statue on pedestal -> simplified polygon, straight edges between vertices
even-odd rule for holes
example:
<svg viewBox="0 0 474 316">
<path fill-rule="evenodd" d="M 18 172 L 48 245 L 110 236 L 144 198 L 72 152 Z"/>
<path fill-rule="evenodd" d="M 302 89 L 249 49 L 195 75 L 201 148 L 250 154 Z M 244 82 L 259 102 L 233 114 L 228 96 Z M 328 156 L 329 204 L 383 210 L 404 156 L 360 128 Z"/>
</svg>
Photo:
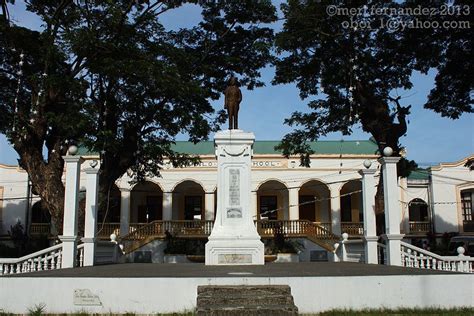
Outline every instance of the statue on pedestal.
<svg viewBox="0 0 474 316">
<path fill-rule="evenodd" d="M 237 78 L 232 76 L 229 80 L 228 85 L 224 92 L 225 98 L 225 102 L 224 107 L 227 111 L 229 120 L 229 128 L 230 130 L 234 129 L 238 129 L 238 116 L 239 106 L 242 99 L 242 95 L 238 83 Z"/>
</svg>

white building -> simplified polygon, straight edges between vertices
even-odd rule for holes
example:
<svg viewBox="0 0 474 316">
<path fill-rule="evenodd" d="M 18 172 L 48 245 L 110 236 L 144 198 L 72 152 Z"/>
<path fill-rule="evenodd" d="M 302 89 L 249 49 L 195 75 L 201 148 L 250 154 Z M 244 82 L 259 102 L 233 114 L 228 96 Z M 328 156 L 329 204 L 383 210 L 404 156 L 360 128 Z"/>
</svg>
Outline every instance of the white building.
<svg viewBox="0 0 474 316">
<path fill-rule="evenodd" d="M 359 170 L 363 169 L 363 162 L 370 159 L 373 168 L 380 169 L 376 144 L 370 140 L 360 141 L 320 141 L 312 144 L 316 154 L 312 155 L 310 167 L 299 167 L 299 157 L 285 158 L 273 149 L 278 141 L 256 141 L 253 148 L 251 205 L 255 220 L 278 220 L 282 223 L 309 221 L 336 235 L 346 232 L 353 238 L 361 238 L 363 231 L 362 196 Z M 198 155 L 201 159 L 200 165 L 184 168 L 174 168 L 166 163 L 160 177 L 147 179 L 145 183 L 131 184 L 131 179 L 125 174 L 111 191 L 108 212 L 99 212 L 98 225 L 99 236 L 107 238 L 113 231 L 123 236 L 155 221 L 175 221 L 184 225 L 182 221 L 213 220 L 216 210 L 216 195 L 217 165 L 213 142 L 203 142 L 195 145 L 188 142 L 176 142 L 175 151 Z M 474 221 L 472 215 L 472 203 L 474 192 L 474 175 L 467 163 L 474 160 L 471 156 L 454 163 L 445 163 L 412 173 L 408 179 L 399 179 L 400 197 L 401 232 L 408 238 L 426 238 L 427 232 L 440 236 L 445 233 L 474 234 Z M 0 234 L 6 240 L 10 227 L 19 221 L 24 224 L 31 235 L 50 233 L 49 216 L 41 211 L 39 198 L 30 192 L 27 173 L 15 166 L 0 165 Z M 92 155 L 85 155 L 82 169 L 88 167 L 91 160 L 99 158 Z M 81 171 L 81 190 L 85 192 L 85 173 Z M 378 184 L 378 170 L 375 176 Z"/>
</svg>

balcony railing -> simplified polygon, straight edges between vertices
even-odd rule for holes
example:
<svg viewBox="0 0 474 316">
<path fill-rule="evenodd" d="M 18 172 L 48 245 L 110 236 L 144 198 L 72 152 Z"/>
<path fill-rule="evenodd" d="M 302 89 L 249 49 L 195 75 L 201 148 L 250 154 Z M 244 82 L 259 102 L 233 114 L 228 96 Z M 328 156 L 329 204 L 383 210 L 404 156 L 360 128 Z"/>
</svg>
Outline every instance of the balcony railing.
<svg viewBox="0 0 474 316">
<path fill-rule="evenodd" d="M 409 224 L 409 233 L 412 234 L 425 234 L 431 231 L 431 225 L 429 221 L 410 221 Z"/>
<path fill-rule="evenodd" d="M 34 236 L 41 235 L 50 235 L 51 225 L 50 223 L 31 223 L 30 228 L 30 235 L 36 235 Z"/>
<path fill-rule="evenodd" d="M 124 244 L 124 252 L 128 253 L 136 249 L 157 238 L 165 238 L 167 233 L 175 237 L 196 238 L 201 238 L 209 236 L 213 227 L 214 221 L 194 220 L 160 221 L 158 220 L 147 224 L 136 230 L 120 238 L 118 242 Z M 281 232 L 288 237 L 305 237 L 329 251 L 335 251 L 334 244 L 340 240 L 340 237 L 335 235 L 329 230 L 319 224 L 305 220 L 260 220 L 255 222 L 256 227 L 261 237 L 273 237 L 275 233 Z"/>
<path fill-rule="evenodd" d="M 341 222 L 341 229 L 342 233 L 346 233 L 350 235 L 348 236 L 362 236 L 363 234 L 364 226 L 363 222 Z"/>
<path fill-rule="evenodd" d="M 108 239 L 112 233 L 114 233 L 119 236 L 121 235 L 120 228 L 120 223 L 114 222 L 107 222 L 102 225 L 102 223 L 97 224 L 97 229 L 98 233 L 97 235 L 99 238 Z M 147 225 L 149 223 L 130 223 L 129 225 L 129 229 L 128 233 L 131 233 L 141 228 L 142 227 Z"/>
</svg>

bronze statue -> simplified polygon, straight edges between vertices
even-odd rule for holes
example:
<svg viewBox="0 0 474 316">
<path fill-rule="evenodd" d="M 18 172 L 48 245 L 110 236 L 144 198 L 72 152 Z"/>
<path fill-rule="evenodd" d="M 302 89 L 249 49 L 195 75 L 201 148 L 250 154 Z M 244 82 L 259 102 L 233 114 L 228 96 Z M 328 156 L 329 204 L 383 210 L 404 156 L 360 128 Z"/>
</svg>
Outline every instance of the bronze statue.
<svg viewBox="0 0 474 316">
<path fill-rule="evenodd" d="M 238 84 L 237 78 L 232 76 L 229 80 L 228 85 L 224 92 L 225 98 L 225 102 L 224 107 L 227 111 L 229 120 L 229 129 L 238 129 L 238 116 L 239 106 L 242 99 L 242 95 L 240 90 Z"/>
</svg>

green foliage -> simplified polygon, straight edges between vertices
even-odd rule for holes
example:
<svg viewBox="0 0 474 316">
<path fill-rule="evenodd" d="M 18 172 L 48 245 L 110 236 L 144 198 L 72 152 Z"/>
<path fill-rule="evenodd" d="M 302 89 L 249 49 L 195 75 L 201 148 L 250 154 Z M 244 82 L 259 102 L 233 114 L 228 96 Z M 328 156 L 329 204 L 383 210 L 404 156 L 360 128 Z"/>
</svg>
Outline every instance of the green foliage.
<svg viewBox="0 0 474 316">
<path fill-rule="evenodd" d="M 274 83 L 296 83 L 302 99 L 309 99 L 307 113 L 295 112 L 284 122 L 296 130 L 286 135 L 279 147 L 285 155 L 300 154 L 302 158 L 302 165 L 309 165 L 308 154 L 312 153 L 307 145 L 308 140 L 314 140 L 331 132 L 341 131 L 345 135 L 351 133 L 354 125 L 361 124 L 363 130 L 373 135 L 381 151 L 386 146 L 392 147 L 398 156 L 401 147 L 399 140 L 407 131 L 410 106 L 402 106 L 404 101 L 396 92 L 401 89 L 413 88 L 411 77 L 415 71 L 425 74 L 431 69 L 436 69 L 435 87 L 431 92 L 424 107 L 454 119 L 466 112 L 473 113 L 472 91 L 474 87 L 472 49 L 473 29 L 419 28 L 407 28 L 403 30 L 391 30 L 380 25 L 381 20 L 396 20 L 411 23 L 415 18 L 425 22 L 459 19 L 464 16 L 421 16 L 378 14 L 360 14 L 352 16 L 345 14 L 328 14 L 328 6 L 358 10 L 365 6 L 370 9 L 385 8 L 403 9 L 417 6 L 433 8 L 440 8 L 447 1 L 363 1 L 351 2 L 305 1 L 291 0 L 281 6 L 285 19 L 283 30 L 276 37 L 276 49 L 281 57 L 275 62 L 276 72 Z M 405 177 L 415 164 L 404 159 L 399 166 L 399 173 Z M 454 6 L 469 6 L 472 13 L 472 3 L 465 1 L 454 1 Z M 349 21 L 354 25 L 367 25 L 371 27 L 344 27 Z"/>
<path fill-rule="evenodd" d="M 263 24 L 276 20 L 276 10 L 270 1 L 189 1 L 201 6 L 202 19 L 197 26 L 176 30 L 166 29 L 161 22 L 161 14 L 180 9 L 187 1 L 57 1 L 41 0 L 28 2 L 27 9 L 44 23 L 39 31 L 18 26 L 8 19 L 0 21 L 0 133 L 4 133 L 20 156 L 20 165 L 29 172 L 34 188 L 45 202 L 53 217 L 60 225 L 63 190 L 61 179 L 63 168 L 62 158 L 72 140 L 101 155 L 100 189 L 103 194 L 126 170 L 131 170 L 138 182 L 147 176 L 158 175 L 165 159 L 169 159 L 174 167 L 196 163 L 197 158 L 172 151 L 171 146 L 178 134 L 186 134 L 193 143 L 207 139 L 209 133 L 218 129 L 225 118 L 224 111 L 215 112 L 209 101 L 219 99 L 231 73 L 239 77 L 241 84 L 250 89 L 261 86 L 260 70 L 272 60 L 271 51 L 273 36 L 273 30 Z"/>
<path fill-rule="evenodd" d="M 24 230 L 23 226 L 19 220 L 15 225 L 11 226 L 8 233 L 13 243 L 13 247 L 8 247 L 10 246 L 4 244 L 0 244 L 0 257 L 9 258 L 21 257 L 40 250 L 49 247 L 49 240 L 47 236 L 43 235 L 38 236 L 34 237 L 29 237 Z"/>
<path fill-rule="evenodd" d="M 46 306 L 44 303 L 39 303 L 41 304 L 37 304 L 32 308 L 28 308 L 28 315 L 31 316 L 40 316 L 45 314 Z"/>
<path fill-rule="evenodd" d="M 0 316 L 12 316 L 15 314 L 7 312 L 2 309 L 0 309 Z"/>
<path fill-rule="evenodd" d="M 24 251 L 28 242 L 28 237 L 21 223 L 21 221 L 17 221 L 16 225 L 10 226 L 10 231 L 9 229 L 8 233 L 14 245 L 14 247 L 18 252 L 18 256 L 22 256 L 21 255 Z"/>
</svg>

